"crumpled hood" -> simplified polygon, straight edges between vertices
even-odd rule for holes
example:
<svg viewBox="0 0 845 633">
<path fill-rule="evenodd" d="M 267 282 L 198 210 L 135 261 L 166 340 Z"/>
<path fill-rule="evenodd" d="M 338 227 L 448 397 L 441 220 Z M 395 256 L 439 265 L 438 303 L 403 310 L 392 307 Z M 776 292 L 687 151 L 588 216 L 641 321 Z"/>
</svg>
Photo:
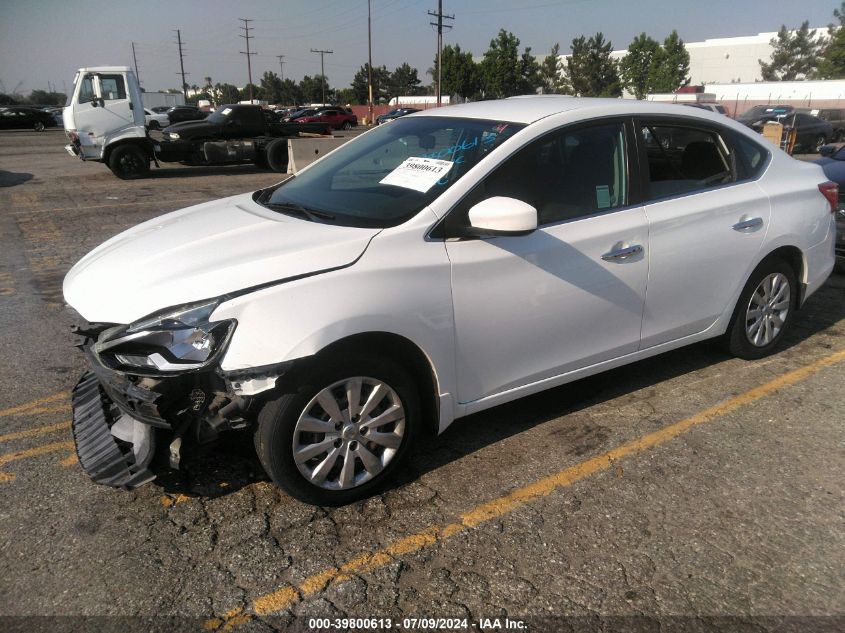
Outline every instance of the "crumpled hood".
<svg viewBox="0 0 845 633">
<path fill-rule="evenodd" d="M 66 302 L 90 322 L 129 323 L 164 308 L 214 297 L 270 282 L 348 265 L 358 259 L 380 229 L 333 226 L 276 213 L 252 201 L 252 194 L 243 194 L 194 206 L 147 221 L 108 240 L 80 260 L 65 277 L 63 289 Z"/>
</svg>

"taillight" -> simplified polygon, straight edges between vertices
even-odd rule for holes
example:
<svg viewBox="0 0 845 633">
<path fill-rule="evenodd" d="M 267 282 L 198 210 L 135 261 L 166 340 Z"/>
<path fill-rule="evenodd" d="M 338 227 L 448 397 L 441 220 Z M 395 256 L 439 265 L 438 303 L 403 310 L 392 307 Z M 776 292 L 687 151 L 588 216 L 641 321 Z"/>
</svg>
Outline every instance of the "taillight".
<svg viewBox="0 0 845 633">
<path fill-rule="evenodd" d="M 838 184 L 830 181 L 828 181 L 818 185 L 819 190 L 823 194 L 830 204 L 831 213 L 835 213 L 837 209 L 839 192 L 839 188 Z"/>
</svg>

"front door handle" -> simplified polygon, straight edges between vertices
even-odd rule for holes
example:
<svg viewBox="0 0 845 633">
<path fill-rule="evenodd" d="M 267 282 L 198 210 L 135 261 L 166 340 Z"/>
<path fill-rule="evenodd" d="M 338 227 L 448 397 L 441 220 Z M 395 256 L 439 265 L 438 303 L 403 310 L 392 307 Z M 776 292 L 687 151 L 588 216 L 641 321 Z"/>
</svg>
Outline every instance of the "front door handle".
<svg viewBox="0 0 845 633">
<path fill-rule="evenodd" d="M 618 261 L 628 259 L 643 253 L 643 247 L 637 244 L 628 246 L 620 243 L 615 246 L 614 249 L 609 252 L 602 255 L 602 259 L 606 261 Z"/>
<path fill-rule="evenodd" d="M 760 217 L 750 218 L 750 219 L 745 216 L 739 220 L 740 221 L 732 226 L 733 230 L 740 231 L 755 229 L 763 225 L 763 219 Z"/>
</svg>

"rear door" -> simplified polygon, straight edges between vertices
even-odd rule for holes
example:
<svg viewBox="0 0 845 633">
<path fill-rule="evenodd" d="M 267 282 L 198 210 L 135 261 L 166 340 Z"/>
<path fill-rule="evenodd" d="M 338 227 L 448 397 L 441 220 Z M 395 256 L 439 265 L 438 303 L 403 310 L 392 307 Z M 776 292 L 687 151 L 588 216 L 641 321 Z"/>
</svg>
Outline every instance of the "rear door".
<svg viewBox="0 0 845 633">
<path fill-rule="evenodd" d="M 641 349 L 696 334 L 709 328 L 730 304 L 762 245 L 770 217 L 770 202 L 755 179 L 764 166 L 766 154 L 761 149 L 753 167 L 749 165 L 740 146 L 743 142 L 755 145 L 737 133 L 705 122 L 677 117 L 663 119 L 642 117 L 636 121 L 643 177 L 642 183 L 649 226 L 649 275 L 643 320 Z"/>
</svg>

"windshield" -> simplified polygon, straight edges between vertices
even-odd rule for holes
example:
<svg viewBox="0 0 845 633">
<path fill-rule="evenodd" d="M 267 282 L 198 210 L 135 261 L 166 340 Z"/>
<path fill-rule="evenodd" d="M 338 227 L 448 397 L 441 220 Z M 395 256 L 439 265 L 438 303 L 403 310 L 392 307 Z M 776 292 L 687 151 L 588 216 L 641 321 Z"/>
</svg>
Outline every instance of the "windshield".
<svg viewBox="0 0 845 633">
<path fill-rule="evenodd" d="M 232 106 L 222 106 L 209 115 L 206 119 L 209 123 L 216 124 L 221 124 L 226 121 L 233 110 Z"/>
<path fill-rule="evenodd" d="M 485 156 L 525 125 L 508 122 L 431 116 L 400 119 L 388 126 L 378 127 L 360 138 L 341 147 L 312 168 L 257 197 L 258 202 L 274 209 L 351 226 L 383 227 L 394 226 L 410 218 L 450 187 Z"/>
</svg>

